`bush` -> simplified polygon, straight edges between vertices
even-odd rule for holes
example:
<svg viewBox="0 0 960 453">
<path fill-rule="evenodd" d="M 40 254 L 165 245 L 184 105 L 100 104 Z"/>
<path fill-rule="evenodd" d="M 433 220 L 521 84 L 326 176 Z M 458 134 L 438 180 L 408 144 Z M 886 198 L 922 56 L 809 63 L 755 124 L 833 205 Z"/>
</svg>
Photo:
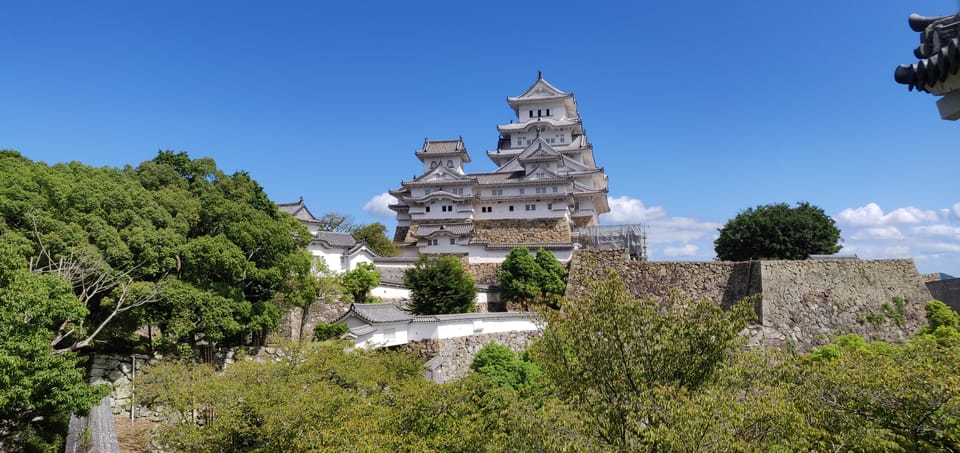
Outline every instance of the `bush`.
<svg viewBox="0 0 960 453">
<path fill-rule="evenodd" d="M 406 270 L 404 274 L 404 284 L 410 290 L 411 296 L 410 310 L 416 314 L 445 314 L 474 312 L 475 308 L 476 287 L 472 276 L 465 271 L 459 259 L 455 256 L 429 257 L 423 255 L 413 267 Z"/>
<path fill-rule="evenodd" d="M 349 327 L 345 324 L 341 323 L 328 324 L 324 323 L 322 324 L 317 324 L 314 329 L 314 336 L 317 341 L 322 341 L 339 338 L 342 335 L 349 331 Z"/>
</svg>

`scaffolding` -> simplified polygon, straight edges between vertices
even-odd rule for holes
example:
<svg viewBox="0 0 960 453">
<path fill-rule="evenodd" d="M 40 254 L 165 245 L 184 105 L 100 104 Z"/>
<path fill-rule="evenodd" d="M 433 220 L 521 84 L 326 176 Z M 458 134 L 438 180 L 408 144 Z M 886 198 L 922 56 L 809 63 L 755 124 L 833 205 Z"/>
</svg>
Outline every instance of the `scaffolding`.
<svg viewBox="0 0 960 453">
<path fill-rule="evenodd" d="M 631 259 L 645 261 L 647 257 L 646 241 L 647 237 L 643 226 L 639 224 L 629 224 L 625 225 L 613 225 L 586 227 L 575 232 L 573 240 L 582 248 L 591 249 L 614 249 L 627 250 Z"/>
</svg>

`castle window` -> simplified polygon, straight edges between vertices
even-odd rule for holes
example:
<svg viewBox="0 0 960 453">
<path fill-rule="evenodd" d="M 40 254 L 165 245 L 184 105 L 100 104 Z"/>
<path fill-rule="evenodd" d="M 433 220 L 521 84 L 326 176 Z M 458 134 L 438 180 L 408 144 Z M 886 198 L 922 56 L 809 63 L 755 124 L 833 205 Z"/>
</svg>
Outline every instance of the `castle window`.
<svg viewBox="0 0 960 453">
<path fill-rule="evenodd" d="M 556 193 L 558 192 L 558 188 L 557 186 L 553 186 L 552 189 L 553 192 Z"/>
<path fill-rule="evenodd" d="M 455 243 L 456 243 L 454 238 L 450 238 L 452 239 L 449 239 L 449 244 L 451 245 L 455 245 Z"/>
<path fill-rule="evenodd" d="M 426 206 L 425 208 L 425 212 L 429 213 L 430 211 L 430 206 Z"/>
<path fill-rule="evenodd" d="M 537 112 L 537 116 L 538 118 L 542 116 L 541 112 L 542 111 L 538 109 Z"/>
<path fill-rule="evenodd" d="M 547 117 L 551 116 L 550 111 L 550 109 L 546 109 L 546 116 L 549 116 Z"/>
<path fill-rule="evenodd" d="M 431 161 L 430 168 L 432 169 L 437 167 L 437 162 L 435 161 Z"/>
<path fill-rule="evenodd" d="M 521 187 L 519 190 L 520 195 L 521 194 L 524 194 L 525 193 L 525 189 Z"/>
<path fill-rule="evenodd" d="M 509 211 L 512 212 L 514 211 L 514 206 L 512 205 L 509 206 Z"/>
<path fill-rule="evenodd" d="M 426 242 L 429 243 L 426 245 L 431 246 L 437 246 L 438 244 L 438 240 L 436 239 L 430 239 Z"/>
<path fill-rule="evenodd" d="M 503 194 L 502 188 L 498 188 L 496 189 L 492 189 L 491 194 L 495 196 L 502 196 Z"/>
<path fill-rule="evenodd" d="M 481 212 L 484 213 L 488 213 L 492 212 L 492 207 L 486 206 L 485 207 L 481 207 Z"/>
<path fill-rule="evenodd" d="M 548 203 L 547 208 L 549 209 L 547 210 L 552 210 L 552 203 Z"/>
<path fill-rule="evenodd" d="M 560 144 L 565 142 L 565 136 L 563 135 L 561 135 L 559 139 Z"/>
<path fill-rule="evenodd" d="M 536 209 L 536 205 L 534 204 L 529 204 L 525 205 L 525 210 L 528 211 L 535 211 Z"/>
<path fill-rule="evenodd" d="M 533 110 L 530 110 L 529 113 L 529 117 L 532 118 L 533 118 Z"/>
<path fill-rule="evenodd" d="M 546 187 L 537 187 L 536 189 L 536 193 L 545 193 L 547 192 Z M 541 175 L 542 177 L 542 174 Z"/>
<path fill-rule="evenodd" d="M 449 168 L 453 168 L 453 164 L 452 160 L 448 160 L 447 163 L 447 167 Z"/>
</svg>

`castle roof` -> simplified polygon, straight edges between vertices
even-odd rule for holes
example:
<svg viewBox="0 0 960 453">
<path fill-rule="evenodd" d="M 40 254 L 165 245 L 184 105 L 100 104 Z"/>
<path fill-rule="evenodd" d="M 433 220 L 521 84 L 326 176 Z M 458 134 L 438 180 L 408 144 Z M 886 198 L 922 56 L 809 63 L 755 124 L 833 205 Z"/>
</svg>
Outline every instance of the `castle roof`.
<svg viewBox="0 0 960 453">
<path fill-rule="evenodd" d="M 913 13 L 909 18 L 909 24 L 912 30 L 920 33 L 921 45 L 914 50 L 914 56 L 920 60 L 915 63 L 899 65 L 894 72 L 895 80 L 899 83 L 907 85 L 910 90 L 915 89 L 940 95 L 960 89 L 960 80 L 956 76 L 960 67 L 960 13 L 954 15 L 931 17 L 925 17 Z"/>
<path fill-rule="evenodd" d="M 519 117 L 519 111 L 522 105 L 538 102 L 560 100 L 563 104 L 567 112 L 567 116 L 571 118 L 578 118 L 576 103 L 572 92 L 567 93 L 560 90 L 542 78 L 542 72 L 538 72 L 538 79 L 525 91 L 521 95 L 507 98 L 507 102 Z"/>
<path fill-rule="evenodd" d="M 437 157 L 456 156 L 460 157 L 463 162 L 471 162 L 461 136 L 461 138 L 453 140 L 436 140 L 432 141 L 425 138 L 423 147 L 415 153 L 421 160 L 428 157 Z"/>
<path fill-rule="evenodd" d="M 277 206 L 279 210 L 290 214 L 299 221 L 311 223 L 318 222 L 319 220 L 313 216 L 306 206 L 302 197 L 301 197 L 298 202 L 286 203 L 278 203 Z"/>
<path fill-rule="evenodd" d="M 321 243 L 330 247 L 333 247 L 350 249 L 358 245 L 358 242 L 351 234 L 347 233 L 324 231 L 318 231 L 314 237 L 313 242 Z"/>
</svg>

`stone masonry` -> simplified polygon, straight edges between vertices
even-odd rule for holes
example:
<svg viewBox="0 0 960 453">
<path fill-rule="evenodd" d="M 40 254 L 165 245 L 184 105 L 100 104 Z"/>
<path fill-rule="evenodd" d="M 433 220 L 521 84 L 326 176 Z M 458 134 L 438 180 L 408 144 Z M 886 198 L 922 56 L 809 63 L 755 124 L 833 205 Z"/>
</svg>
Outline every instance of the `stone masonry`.
<svg viewBox="0 0 960 453">
<path fill-rule="evenodd" d="M 484 240 L 493 244 L 550 243 L 571 243 L 571 229 L 566 219 L 557 218 L 555 219 L 526 219 L 504 220 L 474 220 L 474 238 L 478 240 Z"/>
<path fill-rule="evenodd" d="M 759 321 L 749 329 L 751 344 L 771 347 L 792 346 L 803 351 L 828 343 L 834 336 L 855 333 L 872 340 L 903 341 L 911 336 L 924 325 L 924 306 L 931 298 L 912 260 L 833 260 L 725 262 L 660 262 L 628 261 L 622 251 L 589 251 L 577 251 L 572 261 L 566 295 L 573 296 L 583 293 L 586 282 L 603 278 L 608 269 L 621 277 L 631 292 L 637 297 L 664 300 L 676 292 L 689 297 L 714 301 L 725 308 L 748 296 L 762 294 L 762 299 L 755 306 Z M 904 302 L 898 306 L 894 301 L 895 296 Z"/>
<path fill-rule="evenodd" d="M 469 367 L 475 355 L 484 345 L 493 342 L 506 346 L 518 353 L 524 351 L 534 339 L 542 335 L 542 331 L 509 332 L 475 335 L 439 340 L 427 340 L 406 345 L 405 350 L 416 353 L 419 357 L 431 359 L 425 364 L 428 370 L 426 374 L 428 378 L 438 383 L 448 382 L 465 376 L 469 371 Z"/>
</svg>

